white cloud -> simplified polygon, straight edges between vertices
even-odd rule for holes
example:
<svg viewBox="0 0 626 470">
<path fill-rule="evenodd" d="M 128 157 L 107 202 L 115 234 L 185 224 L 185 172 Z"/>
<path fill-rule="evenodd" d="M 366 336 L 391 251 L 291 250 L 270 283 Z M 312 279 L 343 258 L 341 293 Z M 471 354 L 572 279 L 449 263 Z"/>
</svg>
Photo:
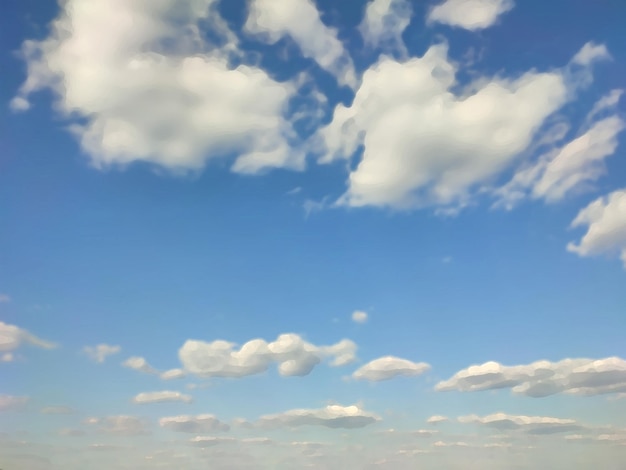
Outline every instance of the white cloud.
<svg viewBox="0 0 626 470">
<path fill-rule="evenodd" d="M 41 339 L 30 333 L 26 330 L 10 324 L 0 321 L 0 352 L 6 353 L 10 353 L 18 348 L 23 344 L 26 344 L 45 349 L 51 349 L 56 348 L 55 344 Z M 7 356 L 7 363 L 14 359 L 12 356 Z"/>
<path fill-rule="evenodd" d="M 185 415 L 161 418 L 159 421 L 159 425 L 164 428 L 177 432 L 192 433 L 198 433 L 225 432 L 229 430 L 230 426 L 227 424 L 222 422 L 214 416 L 209 414 L 202 414 L 204 415 L 193 416 Z"/>
<path fill-rule="evenodd" d="M 527 195 L 535 199 L 543 199 L 549 203 L 560 201 L 568 195 L 575 192 L 579 193 L 590 188 L 590 184 L 599 179 L 605 172 L 603 160 L 615 152 L 618 144 L 617 135 L 626 128 L 626 123 L 616 114 L 594 122 L 594 118 L 603 111 L 615 107 L 618 95 L 613 91 L 598 101 L 588 116 L 589 128 L 574 139 L 560 148 L 556 147 L 542 156 L 538 160 L 516 172 L 511 181 L 501 188 L 497 189 L 494 193 L 501 198 L 495 205 L 510 209 Z"/>
<path fill-rule="evenodd" d="M 101 418 L 89 418 L 84 421 L 85 424 L 90 425 L 97 426 L 99 431 L 104 433 L 118 435 L 124 435 L 128 436 L 145 434 L 147 433 L 145 421 L 137 417 L 125 415 L 119 415 L 115 416 L 109 416 Z"/>
<path fill-rule="evenodd" d="M 415 363 L 411 361 L 391 356 L 386 356 L 374 360 L 364 365 L 353 373 L 352 377 L 359 380 L 378 381 L 388 380 L 400 376 L 416 376 L 422 374 L 430 369 L 430 365 L 423 363 Z"/>
<path fill-rule="evenodd" d="M 7 303 L 11 302 L 11 298 L 8 294 L 0 293 L 0 303 Z"/>
<path fill-rule="evenodd" d="M 98 363 L 104 363 L 107 357 L 118 353 L 121 351 L 121 347 L 118 345 L 99 344 L 93 347 L 89 346 L 84 346 L 83 352 L 87 355 L 93 360 Z"/>
<path fill-rule="evenodd" d="M 122 363 L 123 366 L 143 373 L 150 374 L 158 374 L 158 371 L 154 368 L 147 362 L 145 358 L 136 356 L 134 356 L 129 358 Z"/>
<path fill-rule="evenodd" d="M 74 412 L 75 411 L 71 408 L 66 406 L 48 406 L 41 409 L 39 413 L 46 414 L 58 414 L 62 415 L 73 414 Z"/>
<path fill-rule="evenodd" d="M 23 396 L 0 395 L 0 411 L 9 411 L 19 409 L 26 405 L 29 401 L 29 397 Z"/>
<path fill-rule="evenodd" d="M 235 443 L 237 439 L 226 437 L 202 436 L 197 436 L 188 441 L 192 444 L 201 447 L 212 447 L 220 444 L 227 443 Z"/>
<path fill-rule="evenodd" d="M 239 350 L 235 349 L 235 344 L 221 340 L 217 340 L 210 343 L 196 340 L 189 340 L 179 349 L 179 359 L 187 372 L 206 377 L 240 377 L 262 373 L 273 363 L 278 363 L 279 373 L 284 376 L 299 376 L 308 375 L 314 367 L 326 358 L 330 358 L 331 366 L 341 366 L 353 361 L 355 357 L 356 346 L 351 340 L 343 340 L 331 346 L 316 346 L 305 341 L 299 336 L 295 334 L 282 334 L 275 341 L 268 343 L 261 339 L 255 339 L 247 342 Z"/>
<path fill-rule="evenodd" d="M 455 83 L 455 66 L 447 59 L 447 45 L 434 45 L 421 57 L 399 62 L 384 56 L 365 73 L 351 106 L 337 105 L 331 122 L 319 131 L 314 146 L 320 154 L 320 163 L 328 163 L 338 159 L 351 160 L 362 144 L 363 156 L 349 176 L 347 192 L 336 203 L 340 205 L 404 208 L 432 205 L 454 209 L 467 203 L 476 188 L 489 182 L 513 164 L 520 153 L 526 149 L 545 120 L 570 98 L 569 82 L 561 71 L 541 72 L 530 71 L 515 79 L 494 78 L 477 80 L 465 94 L 456 95 L 449 90 Z"/>
<path fill-rule="evenodd" d="M 175 391 L 159 391 L 157 392 L 144 392 L 140 393 L 133 398 L 133 403 L 138 404 L 156 403 L 167 402 L 171 402 L 178 401 L 186 403 L 193 403 L 193 398 L 189 395 L 183 394 L 179 392 Z"/>
<path fill-rule="evenodd" d="M 337 32 L 323 23 L 314 2 L 310 0 L 282 0 L 278 2 L 273 0 L 250 0 L 248 17 L 245 26 L 246 31 L 269 43 L 275 43 L 283 37 L 289 36 L 298 44 L 303 55 L 316 61 L 320 67 L 336 76 L 340 84 L 352 87 L 356 86 L 356 78 L 351 58 L 337 37 Z"/>
<path fill-rule="evenodd" d="M 26 41 L 22 48 L 29 74 L 13 104 L 14 109 L 26 109 L 28 94 L 48 87 L 56 96 L 59 110 L 65 115 L 78 118 L 71 127 L 94 166 L 99 168 L 139 161 L 152 163 L 176 170 L 192 170 L 202 168 L 207 161 L 233 154 L 239 155 L 233 166 L 234 171 L 249 173 L 272 167 L 302 168 L 303 154 L 287 144 L 294 135 L 291 125 L 284 117 L 289 101 L 296 91 L 293 83 L 278 83 L 261 69 L 243 64 L 234 68 L 229 65 L 229 58 L 237 53 L 236 38 L 219 15 L 213 0 L 174 0 L 130 2 L 123 0 L 69 0 L 61 3 L 59 15 L 53 22 L 50 35 L 42 41 Z M 199 30 L 199 22 L 217 38 L 212 45 Z"/>
<path fill-rule="evenodd" d="M 582 256 L 591 256 L 618 253 L 626 268 L 626 188 L 611 193 L 607 196 L 597 199 L 581 210 L 572 223 L 572 227 L 587 226 L 587 231 L 578 244 L 572 242 L 567 245 L 567 250 Z"/>
<path fill-rule="evenodd" d="M 432 444 L 433 447 L 469 447 L 469 444 L 465 442 L 461 441 L 455 442 L 451 442 L 437 441 Z"/>
<path fill-rule="evenodd" d="M 427 423 L 430 424 L 438 424 L 440 423 L 449 421 L 449 418 L 446 417 L 441 415 L 433 415 L 427 419 Z"/>
<path fill-rule="evenodd" d="M 405 45 L 402 38 L 402 34 L 409 24 L 411 20 L 412 10 L 410 3 L 406 0 L 372 0 L 366 5 L 365 14 L 359 29 L 364 40 L 370 47 L 380 47 L 400 52 L 403 56 L 407 53 Z"/>
<path fill-rule="evenodd" d="M 160 374 L 160 378 L 163 380 L 171 380 L 184 378 L 186 376 L 185 372 L 181 369 L 175 368 L 176 369 L 172 369 L 165 371 Z"/>
<path fill-rule="evenodd" d="M 366 323 L 368 320 L 368 315 L 366 312 L 357 310 L 352 313 L 352 321 L 356 323 Z"/>
<path fill-rule="evenodd" d="M 427 23 L 440 23 L 463 28 L 472 31 L 484 29 L 494 25 L 499 17 L 513 8 L 515 4 L 513 0 L 447 0 L 432 8 L 429 13 L 427 19 Z"/>
<path fill-rule="evenodd" d="M 603 60 L 609 60 L 611 57 L 605 45 L 601 44 L 597 44 L 590 42 L 585 44 L 581 50 L 574 56 L 573 61 L 575 63 L 583 66 L 587 66 L 596 61 Z"/>
<path fill-rule="evenodd" d="M 626 361 L 617 357 L 611 357 L 599 360 L 585 359 L 565 359 L 557 362 L 539 361 L 527 365 L 505 366 L 495 362 L 488 362 L 481 365 L 474 365 L 458 372 L 450 379 L 438 383 L 435 388 L 438 391 L 476 391 L 509 388 L 515 393 L 533 397 L 542 397 L 560 393 L 583 395 L 595 395 L 622 392 L 626 391 Z"/>
<path fill-rule="evenodd" d="M 15 359 L 15 357 L 13 353 L 9 352 L 1 354 L 0 357 L 0 362 L 8 363 L 9 362 L 13 362 Z"/>
<path fill-rule="evenodd" d="M 381 420 L 377 415 L 367 412 L 355 405 L 350 406 L 330 405 L 320 409 L 298 409 L 292 410 L 279 414 L 262 416 L 256 424 L 261 427 L 271 428 L 280 427 L 295 427 L 307 425 L 317 425 L 332 428 L 360 428 L 372 424 Z"/>
<path fill-rule="evenodd" d="M 457 418 L 460 423 L 472 423 L 482 425 L 500 430 L 522 430 L 530 434 L 550 434 L 580 430 L 582 426 L 572 419 L 563 419 L 551 417 L 527 416 L 521 416 L 509 415 L 502 413 L 498 413 L 482 417 L 471 415 Z"/>
</svg>

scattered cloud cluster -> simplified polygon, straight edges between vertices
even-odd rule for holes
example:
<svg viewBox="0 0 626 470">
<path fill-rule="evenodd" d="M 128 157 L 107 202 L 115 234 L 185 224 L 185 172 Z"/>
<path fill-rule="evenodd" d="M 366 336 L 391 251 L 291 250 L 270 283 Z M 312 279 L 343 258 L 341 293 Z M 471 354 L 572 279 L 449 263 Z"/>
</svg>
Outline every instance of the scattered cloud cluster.
<svg viewBox="0 0 626 470">
<path fill-rule="evenodd" d="M 422 374 L 430 369 L 430 365 L 423 362 L 419 363 L 415 363 L 411 361 L 391 356 L 386 356 L 374 360 L 364 365 L 354 372 L 352 377 L 358 380 L 379 381 L 388 380 L 400 376 L 416 376 Z"/>
<path fill-rule="evenodd" d="M 475 365 L 458 372 L 448 380 L 440 382 L 435 386 L 437 391 L 449 391 L 454 390 L 463 392 L 509 388 L 515 393 L 533 397 L 542 397 L 560 393 L 583 395 L 593 395 L 624 392 L 626 388 L 626 360 L 616 357 L 610 357 L 597 360 L 587 359 L 566 359 L 557 362 L 539 361 L 527 365 L 505 366 L 495 362 L 488 362 L 481 365 Z"/>
<path fill-rule="evenodd" d="M 261 427 L 267 428 L 286 427 L 297 427 L 307 425 L 317 425 L 332 428 L 360 428 L 377 422 L 382 419 L 374 414 L 366 411 L 355 405 L 350 406 L 330 405 L 320 409 L 297 409 L 288 411 L 280 414 L 268 415 L 261 417 L 256 424 Z"/>
<path fill-rule="evenodd" d="M 133 399 L 133 403 L 138 404 L 158 403 L 165 402 L 174 402 L 193 403 L 193 398 L 189 395 L 174 391 L 159 391 L 157 392 L 143 392 L 136 395 Z"/>
<path fill-rule="evenodd" d="M 580 211 L 572 223 L 572 227 L 587 226 L 587 231 L 578 244 L 572 242 L 568 244 L 567 249 L 581 256 L 590 256 L 617 253 L 620 257 L 626 269 L 626 188 L 611 193 L 607 196 L 596 199 Z"/>
<path fill-rule="evenodd" d="M 224 423 L 212 415 L 207 414 L 195 416 L 185 415 L 161 418 L 159 421 L 159 425 L 163 428 L 176 432 L 191 433 L 199 433 L 224 432 L 229 431 L 230 427 L 228 424 Z"/>
<path fill-rule="evenodd" d="M 513 8 L 515 4 L 513 0 L 446 0 L 431 9 L 427 18 L 428 23 L 440 23 L 473 31 L 484 29 L 493 26 L 501 15 L 507 12 Z"/>
<path fill-rule="evenodd" d="M 221 340 L 217 340 L 210 343 L 197 340 L 189 340 L 179 349 L 179 358 L 185 370 L 189 373 L 205 377 L 242 377 L 261 373 L 267 370 L 271 363 L 278 363 L 278 372 L 284 376 L 301 376 L 308 375 L 316 365 L 328 357 L 332 366 L 343 366 L 355 360 L 356 345 L 352 341 L 345 339 L 331 346 L 317 346 L 305 341 L 299 336 L 295 334 L 282 334 L 274 341 L 269 343 L 262 339 L 255 339 L 247 342 L 237 350 L 234 343 Z"/>
<path fill-rule="evenodd" d="M 14 360 L 14 351 L 24 344 L 25 344 L 45 349 L 53 349 L 57 346 L 54 343 L 40 339 L 26 330 L 14 325 L 8 324 L 0 321 L 0 348 L 1 358 L 0 362 L 10 362 Z"/>
<path fill-rule="evenodd" d="M 121 351 L 121 347 L 118 345 L 99 344 L 95 346 L 88 346 L 84 347 L 83 352 L 88 356 L 94 361 L 98 363 L 104 363 L 107 357 L 118 353 Z"/>
</svg>

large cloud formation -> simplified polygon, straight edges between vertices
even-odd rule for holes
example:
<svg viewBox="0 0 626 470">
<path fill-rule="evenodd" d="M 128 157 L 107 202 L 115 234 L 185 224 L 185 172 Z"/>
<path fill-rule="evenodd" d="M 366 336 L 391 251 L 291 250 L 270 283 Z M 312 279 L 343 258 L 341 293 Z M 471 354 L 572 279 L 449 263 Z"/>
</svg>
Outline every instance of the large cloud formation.
<svg viewBox="0 0 626 470">
<path fill-rule="evenodd" d="M 319 131 L 317 143 L 322 164 L 341 159 L 351 160 L 362 147 L 362 158 L 349 175 L 347 191 L 337 203 L 352 206 L 373 206 L 403 208 L 429 205 L 458 207 L 466 204 L 473 191 L 488 183 L 512 165 L 531 142 L 548 117 L 564 105 L 571 97 L 574 89 L 590 78 L 587 66 L 607 57 L 605 49 L 590 55 L 588 64 L 575 66 L 583 69 L 573 73 L 568 68 L 546 72 L 530 71 L 515 79 L 484 78 L 460 95 L 450 91 L 455 82 L 456 66 L 447 58 L 447 45 L 440 44 L 430 47 L 423 56 L 400 62 L 385 56 L 365 72 L 360 86 L 351 105 L 337 104 L 331 122 Z"/>
<path fill-rule="evenodd" d="M 221 340 L 210 342 L 195 340 L 187 340 L 179 351 L 179 358 L 185 370 L 189 373 L 205 377 L 242 377 L 261 373 L 267 370 L 272 363 L 278 363 L 279 373 L 284 376 L 301 376 L 308 375 L 316 365 L 326 358 L 331 359 L 330 365 L 341 366 L 352 362 L 355 358 L 356 345 L 351 341 L 345 339 L 331 346 L 317 346 L 305 341 L 299 336 L 295 334 L 282 334 L 274 341 L 269 343 L 262 339 L 255 339 L 247 342 L 239 349 L 235 349 L 235 344 Z"/>
<path fill-rule="evenodd" d="M 173 169 L 199 169 L 207 160 L 234 153 L 238 156 L 233 169 L 242 172 L 254 172 L 266 167 L 302 167 L 302 156 L 288 144 L 294 133 L 284 115 L 290 99 L 296 91 L 293 83 L 279 83 L 258 67 L 246 65 L 233 66 L 229 59 L 237 53 L 236 38 L 218 14 L 213 0 L 171 0 L 131 2 L 124 0 L 68 0 L 61 3 L 60 15 L 53 21 L 51 35 L 42 41 L 26 41 L 23 46 L 23 54 L 28 66 L 28 77 L 12 104 L 14 109 L 27 109 L 30 93 L 50 87 L 56 95 L 58 109 L 68 116 L 81 118 L 71 127 L 96 167 L 140 161 L 155 163 Z M 199 24 L 209 29 L 216 40 L 212 44 L 200 33 Z"/>
<path fill-rule="evenodd" d="M 596 395 L 622 392 L 626 391 L 626 360 L 616 357 L 610 357 L 603 359 L 565 359 L 557 362 L 539 361 L 527 365 L 505 366 L 495 362 L 488 362 L 481 365 L 475 365 L 460 371 L 449 379 L 438 383 L 435 387 L 437 391 L 449 391 L 454 390 L 463 392 L 511 388 L 514 393 L 535 397 L 542 397 L 560 393 L 583 395 Z"/>
</svg>

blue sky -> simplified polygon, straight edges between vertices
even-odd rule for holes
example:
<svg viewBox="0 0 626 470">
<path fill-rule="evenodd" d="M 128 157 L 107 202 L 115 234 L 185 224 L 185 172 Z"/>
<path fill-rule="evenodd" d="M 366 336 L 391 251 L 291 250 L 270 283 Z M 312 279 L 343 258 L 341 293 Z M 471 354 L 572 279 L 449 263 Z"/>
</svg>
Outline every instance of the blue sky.
<svg viewBox="0 0 626 470">
<path fill-rule="evenodd" d="M 448 0 L 443 2 L 266 0 L 103 1 L 11 1 L 2 7 L 0 178 L 0 303 L 0 468 L 57 468 L 207 468 L 332 468 L 483 468 L 618 468 L 626 454 L 626 316 L 626 166 L 624 155 L 626 50 L 621 29 L 626 9 L 619 1 Z"/>
</svg>

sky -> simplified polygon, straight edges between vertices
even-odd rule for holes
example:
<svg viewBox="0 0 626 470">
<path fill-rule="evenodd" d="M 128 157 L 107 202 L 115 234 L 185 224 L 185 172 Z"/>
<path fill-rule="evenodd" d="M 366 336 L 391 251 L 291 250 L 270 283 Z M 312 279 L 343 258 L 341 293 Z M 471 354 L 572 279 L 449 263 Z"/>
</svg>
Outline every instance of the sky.
<svg viewBox="0 0 626 470">
<path fill-rule="evenodd" d="M 626 43 L 623 30 L 626 3 L 616 0 L 349 0 L 8 0 L 0 11 L 0 468 L 16 470 L 61 469 L 414 469 L 622 469 L 626 456 Z"/>
</svg>

